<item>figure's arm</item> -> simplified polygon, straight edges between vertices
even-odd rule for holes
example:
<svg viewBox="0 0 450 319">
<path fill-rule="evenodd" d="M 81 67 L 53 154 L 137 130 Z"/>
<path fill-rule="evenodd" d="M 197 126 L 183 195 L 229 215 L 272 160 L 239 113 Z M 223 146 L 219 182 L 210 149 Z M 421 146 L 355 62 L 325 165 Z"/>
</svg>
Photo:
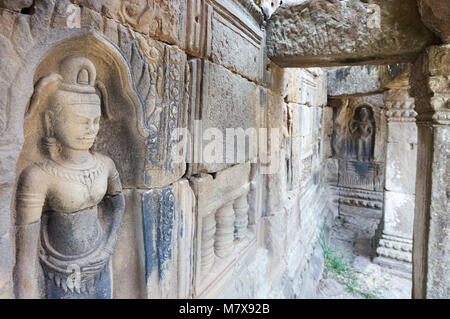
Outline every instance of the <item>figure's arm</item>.
<svg viewBox="0 0 450 319">
<path fill-rule="evenodd" d="M 15 226 L 16 248 L 16 261 L 13 273 L 15 294 L 16 298 L 39 298 L 38 279 L 38 254 L 38 246 L 40 227 L 40 221 L 42 210 L 45 200 L 47 188 L 45 184 L 45 179 L 40 178 L 40 173 L 38 168 L 34 166 L 30 166 L 23 171 L 19 179 L 16 197 L 16 217 Z"/>
<path fill-rule="evenodd" d="M 122 187 L 119 175 L 117 170 L 112 160 L 109 159 L 110 164 L 109 165 L 108 188 L 107 187 L 106 199 L 108 199 L 112 207 L 112 224 L 110 228 L 110 231 L 105 248 L 108 253 L 112 254 L 114 250 L 123 216 L 125 208 L 125 203 L 124 196 L 122 192 Z"/>
<path fill-rule="evenodd" d="M 352 121 L 350 125 L 350 131 L 352 134 L 356 131 L 357 127 L 357 123 L 354 121 Z"/>
</svg>

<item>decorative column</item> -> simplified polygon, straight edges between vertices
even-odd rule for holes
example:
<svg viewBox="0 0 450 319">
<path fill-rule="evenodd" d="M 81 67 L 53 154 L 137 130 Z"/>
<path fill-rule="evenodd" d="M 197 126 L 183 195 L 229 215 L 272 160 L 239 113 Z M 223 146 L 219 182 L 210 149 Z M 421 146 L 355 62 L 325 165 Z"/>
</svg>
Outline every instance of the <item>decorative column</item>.
<svg viewBox="0 0 450 319">
<path fill-rule="evenodd" d="M 234 237 L 236 240 L 240 240 L 244 239 L 247 235 L 248 217 L 249 206 L 247 200 L 247 193 L 235 199 L 233 206 L 235 213 L 234 233 Z"/>
<path fill-rule="evenodd" d="M 233 251 L 234 245 L 234 219 L 235 219 L 233 207 L 233 201 L 220 208 L 216 213 L 216 229 L 214 245 L 214 249 L 216 256 L 222 258 L 227 256 Z"/>
<path fill-rule="evenodd" d="M 416 191 L 414 227 L 413 276 L 413 298 L 450 298 L 450 207 L 449 202 L 450 190 L 449 186 L 450 126 L 450 44 L 428 47 L 422 55 L 415 61 L 410 78 L 411 88 L 410 93 L 414 97 L 417 111 L 418 143 Z"/>
<path fill-rule="evenodd" d="M 203 218 L 202 223 L 202 229 L 201 252 L 201 274 L 204 275 L 209 271 L 214 262 L 214 235 L 216 230 L 216 226 L 215 215 L 212 213 Z"/>
<path fill-rule="evenodd" d="M 377 257 L 373 260 L 377 263 L 406 272 L 409 277 L 412 272 L 412 248 L 415 192 L 416 167 L 417 155 L 417 129 L 415 118 L 417 114 L 414 110 L 414 99 L 409 96 L 407 88 L 395 88 L 384 92 L 384 100 L 386 108 L 387 126 L 387 137 L 385 168 L 385 183 L 383 213 L 383 228 L 381 237 L 378 244 Z"/>
</svg>

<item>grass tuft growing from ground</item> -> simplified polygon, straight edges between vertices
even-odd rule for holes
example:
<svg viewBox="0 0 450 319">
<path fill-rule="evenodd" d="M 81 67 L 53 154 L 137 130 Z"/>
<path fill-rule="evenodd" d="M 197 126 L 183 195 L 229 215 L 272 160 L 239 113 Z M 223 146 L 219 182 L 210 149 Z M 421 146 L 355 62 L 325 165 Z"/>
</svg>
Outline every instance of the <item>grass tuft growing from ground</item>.
<svg viewBox="0 0 450 319">
<path fill-rule="evenodd" d="M 325 276 L 328 276 L 329 274 L 333 274 L 337 281 L 346 287 L 346 288 L 350 293 L 357 294 L 364 297 L 368 299 L 378 299 L 382 298 L 377 290 L 369 290 L 362 286 L 359 280 L 358 275 L 365 275 L 362 273 L 352 268 L 347 260 L 341 255 L 332 247 L 326 242 L 323 234 L 320 239 L 320 244 L 323 251 L 324 257 L 325 269 Z"/>
</svg>

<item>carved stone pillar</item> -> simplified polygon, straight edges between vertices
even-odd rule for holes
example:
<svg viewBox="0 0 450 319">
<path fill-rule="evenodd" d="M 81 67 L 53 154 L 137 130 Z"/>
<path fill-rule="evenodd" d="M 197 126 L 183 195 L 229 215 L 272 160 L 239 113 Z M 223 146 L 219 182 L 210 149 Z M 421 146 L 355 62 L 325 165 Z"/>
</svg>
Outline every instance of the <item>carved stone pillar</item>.
<svg viewBox="0 0 450 319">
<path fill-rule="evenodd" d="M 249 207 L 247 200 L 247 194 L 246 194 L 239 197 L 235 200 L 233 205 L 235 213 L 234 233 L 234 237 L 237 241 L 245 238 L 247 234 L 248 219 L 248 215 Z"/>
<path fill-rule="evenodd" d="M 235 217 L 232 202 L 230 202 L 218 210 L 215 215 L 217 228 L 215 234 L 214 249 L 216 256 L 222 258 L 228 256 L 232 252 L 234 245 L 234 221 Z"/>
<path fill-rule="evenodd" d="M 413 277 L 413 298 L 445 298 L 450 296 L 450 241 L 449 172 L 450 138 L 450 44 L 428 47 L 422 55 L 415 61 L 410 78 L 411 88 L 410 93 L 414 97 L 417 111 L 418 142 L 416 192 L 414 226 Z"/>
<path fill-rule="evenodd" d="M 216 226 L 215 215 L 212 213 L 203 218 L 202 225 L 202 229 L 201 252 L 201 274 L 203 275 L 207 273 L 210 269 L 214 262 L 214 235 L 216 231 Z"/>
<path fill-rule="evenodd" d="M 414 99 L 409 96 L 407 88 L 395 88 L 384 92 L 384 100 L 387 112 L 386 116 L 388 120 L 386 155 L 385 164 L 385 184 L 383 214 L 383 228 L 377 251 L 377 256 L 374 261 L 380 264 L 403 271 L 410 275 L 412 271 L 412 246 L 414 211 L 416 168 L 417 154 L 417 127 L 415 122 Z"/>
</svg>

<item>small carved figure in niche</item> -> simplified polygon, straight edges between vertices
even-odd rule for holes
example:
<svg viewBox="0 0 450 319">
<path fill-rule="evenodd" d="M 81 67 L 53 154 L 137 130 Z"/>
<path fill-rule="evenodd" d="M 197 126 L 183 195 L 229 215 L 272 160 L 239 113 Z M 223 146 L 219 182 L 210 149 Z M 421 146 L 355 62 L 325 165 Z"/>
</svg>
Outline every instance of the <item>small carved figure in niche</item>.
<svg viewBox="0 0 450 319">
<path fill-rule="evenodd" d="M 362 161 L 371 161 L 373 157 L 373 143 L 374 125 L 370 115 L 371 115 L 371 111 L 365 106 L 361 106 L 356 109 L 352 120 L 349 127 L 351 135 L 352 135 L 353 153 L 357 160 Z"/>
<path fill-rule="evenodd" d="M 16 264 L 14 270 L 15 293 L 17 298 L 34 298 L 44 296 L 48 298 L 111 298 L 111 282 L 110 259 L 115 246 L 125 206 L 121 183 L 114 162 L 108 157 L 93 151 L 93 145 L 98 132 L 101 113 L 101 102 L 95 88 L 96 70 L 92 62 L 84 57 L 68 57 L 61 62 L 59 74 L 53 73 L 40 79 L 37 84 L 30 105 L 29 113 L 42 104 L 44 108 L 42 112 L 45 136 L 43 140 L 47 153 L 45 161 L 34 163 L 23 170 L 19 178 L 16 199 Z M 45 286 L 39 281 L 41 268 L 44 275 Z M 102 211 L 98 208 L 102 201 Z"/>
</svg>

